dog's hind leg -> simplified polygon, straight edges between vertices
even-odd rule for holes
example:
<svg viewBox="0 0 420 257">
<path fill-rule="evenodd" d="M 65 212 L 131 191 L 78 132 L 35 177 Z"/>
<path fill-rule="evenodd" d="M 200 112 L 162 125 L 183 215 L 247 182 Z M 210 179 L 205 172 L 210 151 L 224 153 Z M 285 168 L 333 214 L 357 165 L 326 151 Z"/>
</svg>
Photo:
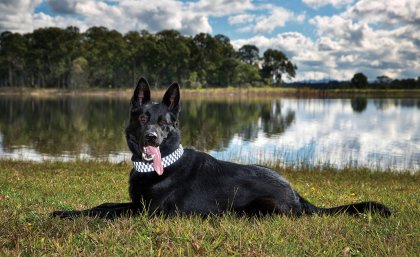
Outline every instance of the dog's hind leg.
<svg viewBox="0 0 420 257">
<path fill-rule="evenodd" d="M 252 216 L 257 215 L 277 214 L 294 216 L 298 216 L 302 214 L 302 210 L 299 204 L 292 202 L 282 203 L 284 202 L 279 202 L 277 198 L 271 197 L 261 197 L 254 200 L 247 205 L 242 211 L 247 214 Z"/>
<path fill-rule="evenodd" d="M 118 217 L 127 216 L 134 216 L 141 212 L 141 205 L 136 204 L 129 202 L 131 203 L 105 203 L 87 210 L 77 211 L 55 211 L 50 215 L 54 217 L 67 218 L 73 218 L 81 216 L 86 216 L 102 218 L 107 219 L 113 219 Z"/>
</svg>

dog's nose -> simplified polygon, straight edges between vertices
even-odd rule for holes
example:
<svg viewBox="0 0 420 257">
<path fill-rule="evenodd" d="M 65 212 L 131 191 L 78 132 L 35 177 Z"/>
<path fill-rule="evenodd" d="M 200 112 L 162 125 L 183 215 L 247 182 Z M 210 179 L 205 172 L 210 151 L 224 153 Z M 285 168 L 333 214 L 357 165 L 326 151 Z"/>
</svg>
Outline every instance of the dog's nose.
<svg viewBox="0 0 420 257">
<path fill-rule="evenodd" d="M 157 134 L 154 132 L 150 132 L 146 134 L 145 137 L 146 141 L 151 142 L 155 142 L 157 139 Z"/>
</svg>

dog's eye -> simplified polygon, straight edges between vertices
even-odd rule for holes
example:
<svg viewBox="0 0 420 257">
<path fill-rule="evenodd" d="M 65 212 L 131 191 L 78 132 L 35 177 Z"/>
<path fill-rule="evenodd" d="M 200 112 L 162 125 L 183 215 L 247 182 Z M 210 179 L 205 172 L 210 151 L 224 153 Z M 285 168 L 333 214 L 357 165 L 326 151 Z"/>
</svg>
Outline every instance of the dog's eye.
<svg viewBox="0 0 420 257">
<path fill-rule="evenodd" d="M 143 114 L 139 116 L 139 118 L 140 122 L 144 124 L 145 123 L 147 123 L 148 119 L 147 115 Z"/>
</svg>

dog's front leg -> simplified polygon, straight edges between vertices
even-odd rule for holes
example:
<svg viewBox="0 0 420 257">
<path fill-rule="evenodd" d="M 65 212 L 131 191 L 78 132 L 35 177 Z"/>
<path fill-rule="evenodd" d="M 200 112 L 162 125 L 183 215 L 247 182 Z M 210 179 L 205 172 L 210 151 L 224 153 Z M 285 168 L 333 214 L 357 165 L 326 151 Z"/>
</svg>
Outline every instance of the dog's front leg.
<svg viewBox="0 0 420 257">
<path fill-rule="evenodd" d="M 50 215 L 54 217 L 65 218 L 73 218 L 81 216 L 86 216 L 102 218 L 107 219 L 112 219 L 124 216 L 134 216 L 138 214 L 142 211 L 142 206 L 137 204 L 131 203 L 105 203 L 87 210 L 77 211 L 78 210 L 72 211 L 55 211 Z"/>
</svg>

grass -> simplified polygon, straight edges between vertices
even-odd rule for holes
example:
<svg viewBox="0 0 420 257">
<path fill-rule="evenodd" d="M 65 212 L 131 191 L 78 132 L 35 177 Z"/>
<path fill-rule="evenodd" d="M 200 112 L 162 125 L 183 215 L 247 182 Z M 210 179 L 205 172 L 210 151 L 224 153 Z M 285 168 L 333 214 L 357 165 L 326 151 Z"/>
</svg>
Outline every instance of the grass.
<svg viewBox="0 0 420 257">
<path fill-rule="evenodd" d="M 311 217 L 291 218 L 280 216 L 270 216 L 262 218 L 243 218 L 228 214 L 223 216 L 204 219 L 195 216 L 170 218 L 150 217 L 145 214 L 135 218 L 120 218 L 114 221 L 109 221 L 85 217 L 74 220 L 63 220 L 49 217 L 48 213 L 54 210 L 87 208 L 106 202 L 128 202 L 127 185 L 129 163 L 113 164 L 102 162 L 53 162 L 37 163 L 0 160 L 0 256 L 11 256 L 163 256 L 419 256 L 420 246 L 420 173 L 373 172 L 366 169 L 305 169 L 297 170 L 273 167 L 284 175 L 301 194 L 316 205 L 329 206 L 367 200 L 380 201 L 390 206 L 394 215 L 388 219 L 377 216 L 366 215 L 356 218 L 343 215 L 328 217 L 315 216 Z"/>
</svg>

